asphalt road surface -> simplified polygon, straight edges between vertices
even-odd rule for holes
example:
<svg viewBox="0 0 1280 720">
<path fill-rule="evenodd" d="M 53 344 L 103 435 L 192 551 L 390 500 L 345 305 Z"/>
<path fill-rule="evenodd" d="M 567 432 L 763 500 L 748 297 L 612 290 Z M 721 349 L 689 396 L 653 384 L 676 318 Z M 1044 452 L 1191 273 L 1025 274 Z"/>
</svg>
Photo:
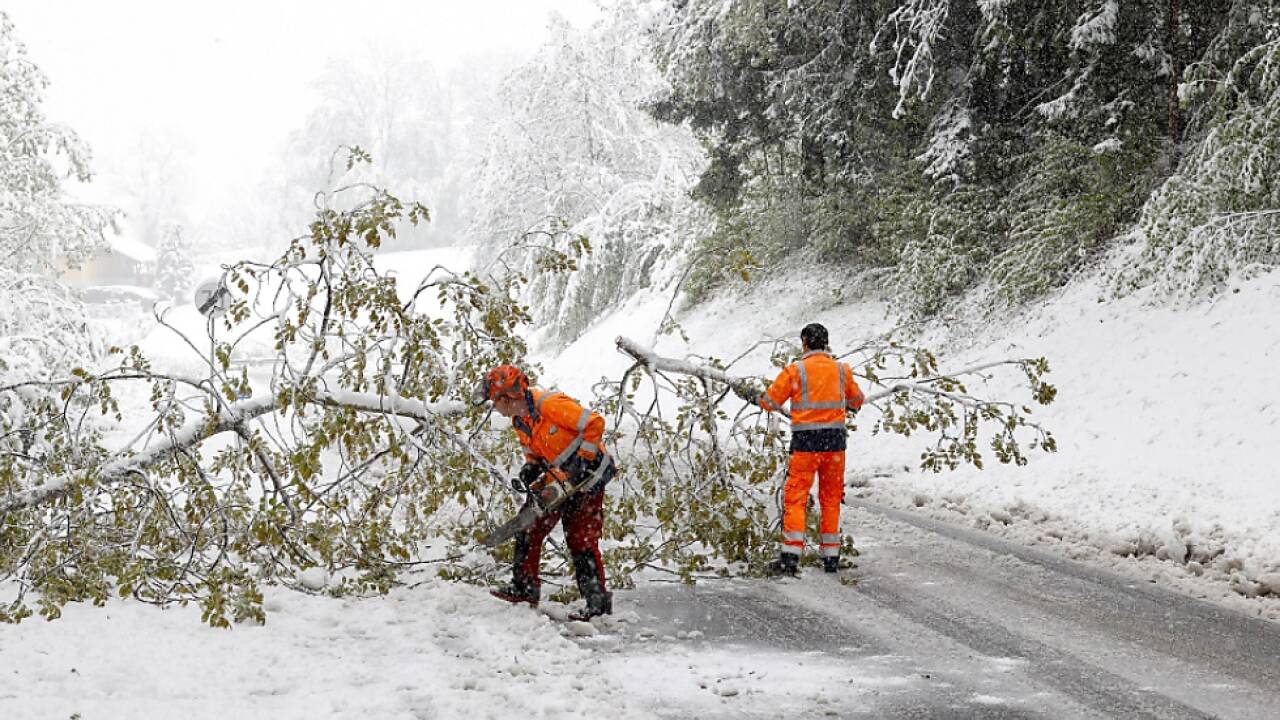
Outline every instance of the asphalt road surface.
<svg viewBox="0 0 1280 720">
<path fill-rule="evenodd" d="M 845 527 L 853 528 L 863 554 L 856 567 L 834 577 L 808 567 L 798 579 L 709 581 L 693 586 L 651 583 L 617 595 L 628 622 L 615 622 L 611 639 L 592 639 L 612 648 L 609 660 L 647 679 L 631 688 L 635 698 L 652 697 L 652 711 L 663 717 L 1079 718 L 1280 718 L 1280 625 L 1248 617 L 1138 581 L 969 530 L 864 503 L 846 508 Z"/>
</svg>

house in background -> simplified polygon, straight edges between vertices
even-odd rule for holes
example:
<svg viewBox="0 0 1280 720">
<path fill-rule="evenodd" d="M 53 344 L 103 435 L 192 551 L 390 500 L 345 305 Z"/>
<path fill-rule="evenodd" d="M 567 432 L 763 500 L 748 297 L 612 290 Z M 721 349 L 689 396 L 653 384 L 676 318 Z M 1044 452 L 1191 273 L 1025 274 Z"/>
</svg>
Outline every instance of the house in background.
<svg viewBox="0 0 1280 720">
<path fill-rule="evenodd" d="M 136 240 L 116 235 L 107 238 L 107 246 L 77 268 L 67 268 L 61 278 L 66 284 L 79 290 L 83 300 L 92 305 L 113 306 L 118 303 L 137 303 L 145 307 L 158 300 L 159 296 L 153 288 L 158 254 L 154 249 Z"/>
<path fill-rule="evenodd" d="M 116 235 L 107 238 L 107 247 L 85 262 L 81 267 L 65 270 L 62 279 L 66 284 L 82 289 L 97 286 L 137 286 L 149 288 L 154 284 L 155 270 L 158 255 L 154 249 L 134 239 Z"/>
</svg>

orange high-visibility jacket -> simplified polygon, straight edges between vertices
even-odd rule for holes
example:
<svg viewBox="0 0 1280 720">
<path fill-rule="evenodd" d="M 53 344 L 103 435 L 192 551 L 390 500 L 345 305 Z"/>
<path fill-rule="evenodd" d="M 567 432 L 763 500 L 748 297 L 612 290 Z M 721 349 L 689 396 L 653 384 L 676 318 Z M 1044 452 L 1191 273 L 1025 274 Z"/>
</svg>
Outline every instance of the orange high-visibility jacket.
<svg viewBox="0 0 1280 720">
<path fill-rule="evenodd" d="M 837 361 L 830 353 L 823 351 L 810 351 L 798 361 L 785 367 L 758 402 L 765 410 L 780 411 L 784 403 L 790 401 L 792 432 L 829 429 L 844 429 L 846 408 L 857 409 L 861 407 L 865 398 L 848 365 Z"/>
<path fill-rule="evenodd" d="M 561 392 L 532 389 L 533 408 L 529 423 L 518 417 L 513 419 L 513 424 L 527 460 L 532 462 L 540 460 L 557 469 L 575 453 L 590 461 L 605 451 L 602 441 L 605 425 L 603 417 L 582 407 L 579 403 Z"/>
</svg>

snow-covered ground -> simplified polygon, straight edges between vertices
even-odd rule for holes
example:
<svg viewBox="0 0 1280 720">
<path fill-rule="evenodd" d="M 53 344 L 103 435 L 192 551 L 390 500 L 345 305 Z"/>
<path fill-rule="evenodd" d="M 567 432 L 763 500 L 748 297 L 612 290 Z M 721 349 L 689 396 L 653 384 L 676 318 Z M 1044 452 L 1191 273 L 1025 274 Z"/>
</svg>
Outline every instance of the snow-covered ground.
<svg viewBox="0 0 1280 720">
<path fill-rule="evenodd" d="M 1026 467 L 1001 466 L 989 455 L 986 470 L 967 468 L 939 474 L 919 472 L 918 459 L 925 441 L 860 432 L 851 438 L 848 480 L 880 502 L 913 507 L 1028 542 L 1058 546 L 1072 557 L 1119 566 L 1266 617 L 1280 620 L 1280 598 L 1249 600 L 1257 594 L 1280 596 L 1280 384 L 1273 372 L 1280 360 L 1280 273 L 1237 284 L 1213 301 L 1177 309 L 1152 303 L 1142 295 L 1104 302 L 1101 280 L 1089 277 L 1012 319 L 993 323 L 970 319 L 930 325 L 921 341 L 944 352 L 943 371 L 1010 357 L 1048 357 L 1052 370 L 1047 379 L 1059 388 L 1058 400 L 1033 415 L 1057 436 L 1057 454 L 1032 453 Z M 669 333 L 655 344 L 661 355 L 733 357 L 765 337 L 795 337 L 806 322 L 827 324 L 835 351 L 894 325 L 881 302 L 841 299 L 856 294 L 849 278 L 809 267 L 780 275 L 743 293 L 723 296 L 677 315 L 690 341 Z M 619 334 L 651 344 L 668 300 L 657 294 L 638 297 L 546 363 L 546 382 L 583 394 L 603 375 L 618 378 L 631 360 L 611 349 Z M 968 389 L 998 397 L 1016 392 L 1016 375 L 1003 374 Z M 737 374 L 773 375 L 763 347 L 734 367 Z M 874 411 L 867 411 L 860 424 L 869 431 Z"/>
<path fill-rule="evenodd" d="M 921 441 L 859 433 L 851 439 L 848 483 L 864 496 L 1062 551 L 1070 557 L 1118 567 L 1271 619 L 1280 617 L 1280 600 L 1254 594 L 1280 594 L 1280 385 L 1269 375 L 1280 354 L 1280 275 L 1244 282 L 1212 303 L 1179 310 L 1148 306 L 1141 297 L 1100 303 L 1098 284 L 1085 280 L 1011 321 L 990 325 L 971 322 L 926 330 L 927 339 L 949 350 L 944 368 L 1010 356 L 1048 356 L 1060 398 L 1035 416 L 1055 432 L 1061 450 L 1055 455 L 1032 454 L 1030 465 L 929 474 L 915 470 Z M 6 717 L 456 717 L 647 717 L 655 694 L 695 713 L 731 712 L 738 692 L 751 694 L 752 672 L 768 669 L 787 691 L 820 691 L 832 678 L 801 669 L 788 657 L 745 656 L 736 650 L 677 643 L 648 652 L 614 652 L 619 623 L 636 622 L 624 612 L 602 636 L 494 601 L 478 588 L 429 579 L 384 598 L 337 600 L 268 588 L 266 625 L 217 630 L 202 625 L 196 607 L 162 610 L 128 601 L 111 601 L 104 609 L 72 604 L 56 623 L 34 619 L 0 630 L 0 709 Z M 672 333 L 656 341 L 663 355 L 732 357 L 762 337 L 793 336 L 806 321 L 827 323 L 836 349 L 894 324 L 880 303 L 846 298 L 845 278 L 808 272 L 776 279 L 678 314 L 689 343 Z M 619 334 L 650 343 L 669 298 L 657 291 L 635 298 L 562 352 L 543 351 L 544 381 L 582 395 L 602 376 L 618 378 L 630 361 L 612 348 Z M 395 268 L 415 277 L 441 258 L 427 253 L 396 258 Z M 149 353 L 181 355 L 159 329 L 142 342 Z M 757 351 L 734 368 L 770 375 L 767 358 Z M 785 711 L 787 695 L 754 696 L 753 703 L 777 701 Z M 860 559 L 865 571 L 875 570 L 875 548 Z M 993 379 L 989 392 L 1006 393 L 1010 380 Z M 201 319 L 184 315 L 178 321 L 194 329 Z"/>
<path fill-rule="evenodd" d="M 336 599 L 270 587 L 266 592 L 267 623 L 218 630 L 202 623 L 197 606 L 158 608 L 131 601 L 111 599 L 103 608 L 71 603 L 52 624 L 36 618 L 0 630 L 0 716 L 11 718 L 272 718 L 373 718 L 393 720 L 427 718 L 612 718 L 781 716 L 800 704 L 856 703 L 862 695 L 911 687 L 910 671 L 878 657 L 856 671 L 796 648 L 781 651 L 765 642 L 705 642 L 702 632 L 677 629 L 686 622 L 733 626 L 733 619 L 717 616 L 642 618 L 634 608 L 634 592 L 620 591 L 618 613 L 589 623 L 566 621 L 568 607 L 546 601 L 538 611 L 492 599 L 483 588 L 432 578 L 428 569 L 385 597 Z"/>
<path fill-rule="evenodd" d="M 533 611 L 519 611 L 491 598 L 481 588 L 430 579 L 425 584 L 380 598 L 342 601 L 276 589 L 268 592 L 266 625 L 240 625 L 228 632 L 202 625 L 197 607 L 159 609 L 133 602 L 111 601 L 104 609 L 72 604 L 54 624 L 35 619 L 4 629 L 0 650 L 0 713 L 7 718 L 407 718 L 510 718 L 515 711 L 530 717 L 648 717 L 617 698 L 619 688 L 607 677 L 597 677 L 590 647 L 575 643 L 563 625 Z"/>
</svg>

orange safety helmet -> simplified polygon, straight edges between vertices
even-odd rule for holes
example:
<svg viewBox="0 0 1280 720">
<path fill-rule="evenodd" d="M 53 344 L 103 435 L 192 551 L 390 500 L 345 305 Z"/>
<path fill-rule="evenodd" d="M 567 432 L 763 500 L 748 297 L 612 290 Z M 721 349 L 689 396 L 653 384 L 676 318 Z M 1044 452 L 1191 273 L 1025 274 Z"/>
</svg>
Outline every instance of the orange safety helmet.
<svg viewBox="0 0 1280 720">
<path fill-rule="evenodd" d="M 477 405 L 492 400 L 501 395 L 511 395 L 523 397 L 528 390 L 529 386 L 527 376 L 518 368 L 512 365 L 500 365 L 488 371 L 474 390 L 472 400 Z"/>
</svg>

